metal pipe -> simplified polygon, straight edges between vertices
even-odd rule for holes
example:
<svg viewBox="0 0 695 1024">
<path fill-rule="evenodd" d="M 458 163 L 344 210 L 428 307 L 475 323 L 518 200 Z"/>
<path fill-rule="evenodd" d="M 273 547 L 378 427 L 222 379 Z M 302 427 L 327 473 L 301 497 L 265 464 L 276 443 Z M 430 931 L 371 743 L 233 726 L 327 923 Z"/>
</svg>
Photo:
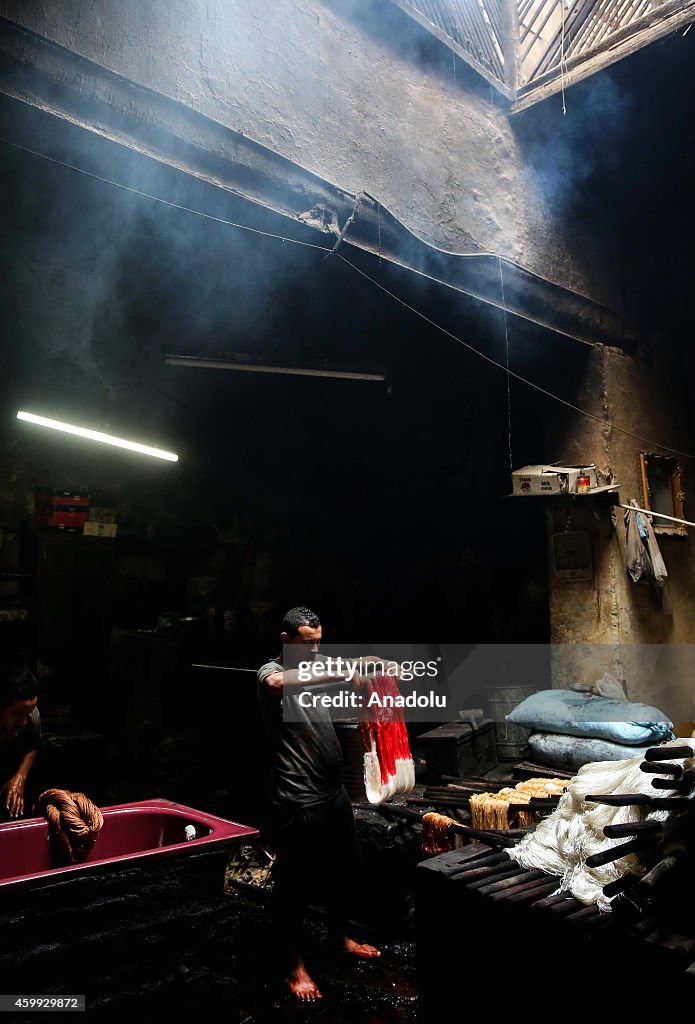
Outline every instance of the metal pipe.
<svg viewBox="0 0 695 1024">
<path fill-rule="evenodd" d="M 695 773 L 691 770 L 685 772 L 681 779 L 671 779 L 657 778 L 653 779 L 651 784 L 653 788 L 660 790 L 672 790 L 679 793 L 690 793 L 695 785 Z"/>
<path fill-rule="evenodd" d="M 661 860 L 646 874 L 639 880 L 639 887 L 646 889 L 651 889 L 657 886 L 663 879 L 668 874 L 675 868 L 681 856 L 675 853 L 667 856 Z"/>
<path fill-rule="evenodd" d="M 617 879 L 606 884 L 603 888 L 603 893 L 607 898 L 611 898 L 636 887 L 640 880 L 636 875 L 628 873 Z"/>
<path fill-rule="evenodd" d="M 496 878 L 504 877 L 512 870 L 524 870 L 519 868 L 518 864 L 504 854 L 504 861 L 485 867 L 471 870 L 462 875 L 458 873 L 454 876 L 457 881 L 461 881 L 467 888 L 472 888 L 475 884 L 484 885 Z"/>
<path fill-rule="evenodd" d="M 683 745 L 684 746 L 664 746 L 648 749 L 644 756 L 646 761 L 650 762 L 661 761 L 664 757 L 676 759 L 687 758 L 693 757 L 694 752 L 692 747 Z"/>
<path fill-rule="evenodd" d="M 472 889 L 476 889 L 480 895 L 486 896 L 499 893 L 505 893 L 509 890 L 516 889 L 521 885 L 525 885 L 542 880 L 547 881 L 548 877 L 546 873 L 539 871 L 526 872 L 526 869 L 521 868 L 509 876 L 499 880 L 495 880 L 488 885 L 482 885 L 478 882 L 469 887 Z M 523 875 L 523 880 L 519 877 Z"/>
<path fill-rule="evenodd" d="M 644 849 L 648 842 L 648 840 L 640 838 L 631 840 L 617 846 L 608 848 L 590 856 L 586 860 L 586 864 L 588 868 L 598 867 L 637 852 L 639 850 Z"/>
<path fill-rule="evenodd" d="M 488 867 L 504 863 L 510 859 L 505 853 L 498 852 L 493 854 L 487 854 L 472 860 L 458 871 L 450 876 L 458 880 L 462 878 L 470 872 L 477 872 L 488 869 Z"/>
<path fill-rule="evenodd" d="M 249 362 L 171 354 L 165 356 L 164 361 L 166 365 L 260 373 L 329 378 L 334 379 L 375 382 L 385 382 L 385 374 L 373 372 L 359 372 L 347 370 L 316 367 L 287 366 L 264 363 L 253 364 Z"/>
<path fill-rule="evenodd" d="M 603 831 L 606 838 L 623 838 L 631 836 L 661 835 L 663 832 L 663 826 L 661 822 L 649 820 L 646 821 L 608 825 L 604 827 Z"/>
<path fill-rule="evenodd" d="M 508 866 L 500 865 L 497 871 L 490 870 L 487 874 L 478 878 L 471 879 L 467 879 L 464 884 L 467 889 L 486 895 L 488 892 L 497 891 L 493 886 L 497 886 L 506 881 L 512 880 L 509 884 L 513 885 L 518 883 L 519 877 L 525 873 L 526 869 L 522 867 L 510 859 Z"/>
<path fill-rule="evenodd" d="M 661 513 L 651 510 L 646 510 L 634 505 L 627 505 L 620 503 L 616 503 L 618 507 L 631 511 L 639 512 L 649 516 L 656 516 L 681 525 L 695 527 L 695 523 Z"/>
<path fill-rule="evenodd" d="M 685 797 L 656 797 L 645 794 L 638 793 L 634 794 L 617 794 L 587 795 L 584 801 L 618 807 L 626 806 L 647 807 L 651 809 L 661 809 L 672 810 L 690 807 L 695 809 L 695 804 Z"/>
<path fill-rule="evenodd" d="M 495 833 L 484 830 L 475 829 L 462 824 L 457 824 L 452 822 L 448 827 L 449 831 L 464 837 L 477 839 L 492 846 L 497 846 L 509 848 L 517 845 L 517 840 Z"/>
<path fill-rule="evenodd" d="M 532 909 L 540 911 L 549 909 L 558 904 L 571 900 L 575 902 L 573 897 L 565 891 L 558 893 L 557 892 L 537 902 Z M 557 882 L 559 883 L 560 879 L 558 877 Z"/>
<path fill-rule="evenodd" d="M 554 880 L 543 884 L 530 882 L 528 886 L 520 886 L 518 892 L 505 893 L 490 897 L 493 900 L 506 899 L 508 903 L 514 904 L 519 903 L 529 903 L 533 904 L 539 899 L 546 895 L 550 894 L 556 887 L 556 883 Z"/>
<path fill-rule="evenodd" d="M 681 765 L 663 762 L 653 761 L 645 761 L 640 764 L 640 770 L 648 774 L 667 775 L 674 776 L 679 779 L 683 774 L 683 769 Z"/>
</svg>

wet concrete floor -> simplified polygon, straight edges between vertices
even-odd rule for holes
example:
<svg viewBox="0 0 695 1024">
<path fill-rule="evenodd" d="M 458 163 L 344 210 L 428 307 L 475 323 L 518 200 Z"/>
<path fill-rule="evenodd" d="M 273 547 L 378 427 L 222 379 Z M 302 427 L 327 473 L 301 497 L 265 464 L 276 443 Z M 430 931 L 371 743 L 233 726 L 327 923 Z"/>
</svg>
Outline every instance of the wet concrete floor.
<svg viewBox="0 0 695 1024">
<path fill-rule="evenodd" d="M 313 1004 L 301 1004 L 273 974 L 268 951 L 269 938 L 267 917 L 262 906 L 255 905 L 236 895 L 240 902 L 245 940 L 238 952 L 238 973 L 242 1024 L 278 1024 L 283 1021 L 310 1021 L 319 1024 L 415 1024 L 417 1017 L 417 997 L 415 975 L 415 949 L 413 941 L 395 941 L 392 935 L 382 942 L 376 929 L 353 936 L 358 940 L 371 942 L 383 952 L 380 958 L 368 961 L 334 954 L 326 949 L 327 931 L 319 920 L 307 920 L 304 952 L 307 969 L 324 996 Z"/>
</svg>

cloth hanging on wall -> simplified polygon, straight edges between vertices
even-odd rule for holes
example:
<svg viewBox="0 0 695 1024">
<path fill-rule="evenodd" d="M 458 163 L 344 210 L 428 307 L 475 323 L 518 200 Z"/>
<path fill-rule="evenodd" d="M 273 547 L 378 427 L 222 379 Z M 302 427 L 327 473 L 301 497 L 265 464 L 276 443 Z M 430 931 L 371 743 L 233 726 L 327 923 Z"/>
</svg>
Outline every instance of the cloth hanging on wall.
<svg viewBox="0 0 695 1024">
<path fill-rule="evenodd" d="M 637 510 L 637 504 L 633 499 L 630 503 L 636 510 L 627 510 L 624 517 L 627 533 L 626 570 L 633 582 L 644 584 L 655 583 L 657 587 L 664 587 L 668 574 L 649 517 Z"/>
</svg>

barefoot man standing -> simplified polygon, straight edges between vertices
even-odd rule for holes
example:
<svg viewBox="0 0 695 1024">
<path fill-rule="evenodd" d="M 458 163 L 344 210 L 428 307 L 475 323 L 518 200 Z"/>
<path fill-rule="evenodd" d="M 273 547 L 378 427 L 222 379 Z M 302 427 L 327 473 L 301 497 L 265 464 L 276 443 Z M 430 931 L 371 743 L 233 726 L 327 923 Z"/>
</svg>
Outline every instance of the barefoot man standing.
<svg viewBox="0 0 695 1024">
<path fill-rule="evenodd" d="M 297 700 L 302 687 L 297 672 L 298 664 L 316 659 L 322 635 L 319 619 L 309 608 L 299 607 L 291 609 L 283 619 L 281 637 L 285 654 L 264 664 L 257 673 L 259 702 L 272 749 L 273 801 L 277 830 L 277 857 L 274 871 L 273 922 L 286 984 L 299 1001 L 312 1002 L 323 996 L 307 972 L 300 947 L 305 909 L 319 896 L 329 912 L 329 934 L 338 951 L 366 959 L 381 955 L 375 947 L 355 941 L 346 934 L 346 922 L 354 904 L 359 851 L 351 802 L 341 782 L 342 752 L 328 709 L 313 708 L 308 713 Z M 293 721 L 283 720 L 283 698 L 294 701 Z"/>
</svg>

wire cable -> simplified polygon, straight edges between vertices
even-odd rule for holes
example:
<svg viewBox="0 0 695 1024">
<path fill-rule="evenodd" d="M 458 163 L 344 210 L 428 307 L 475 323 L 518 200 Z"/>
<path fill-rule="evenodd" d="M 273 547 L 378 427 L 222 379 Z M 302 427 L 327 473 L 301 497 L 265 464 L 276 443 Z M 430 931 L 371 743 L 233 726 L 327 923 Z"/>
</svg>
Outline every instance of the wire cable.
<svg viewBox="0 0 695 1024">
<path fill-rule="evenodd" d="M 502 263 L 500 259 L 499 264 L 500 287 L 505 339 L 505 363 L 507 374 L 506 380 L 507 386 L 507 413 L 508 441 L 508 450 L 510 471 L 513 471 L 512 436 L 512 423 L 511 400 L 509 341 L 509 336 L 507 314 L 505 306 L 506 300 L 505 301 L 504 281 Z"/>
<path fill-rule="evenodd" d="M 192 214 L 217 223 L 283 242 L 288 242 L 324 252 L 331 253 L 333 248 L 276 234 L 226 219 L 177 203 L 99 175 L 85 169 L 34 150 L 0 136 L 0 142 L 39 158 L 43 159 L 62 167 L 77 172 L 97 181 L 175 209 Z"/>
<path fill-rule="evenodd" d="M 356 272 L 408 310 L 470 351 L 493 366 L 505 372 L 509 372 L 510 376 L 549 398 L 592 420 L 654 448 L 691 459 L 695 459 L 695 454 L 682 451 L 640 436 L 619 426 L 610 420 L 591 413 L 562 398 L 512 370 L 508 370 L 503 364 L 482 352 L 421 312 L 374 279 L 338 252 L 334 255 L 343 261 Z"/>
<path fill-rule="evenodd" d="M 505 366 L 431 319 L 425 314 L 402 299 L 349 260 L 340 252 L 331 247 L 311 243 L 266 231 L 223 218 L 180 204 L 101 176 L 82 168 L 1 137 L 0 142 L 39 158 L 119 189 L 219 224 L 283 242 L 287 242 L 325 253 L 338 258 L 354 271 L 403 307 L 477 356 L 527 386 L 583 416 L 653 448 L 694 460 L 695 454 L 682 451 L 645 438 L 621 427 L 612 421 L 589 412 L 560 397 Z M 495 253 L 479 252 L 475 253 L 447 254 L 471 257 L 490 257 L 504 261 L 549 284 L 553 283 L 531 271 L 527 270 L 513 260 Z M 424 272 L 416 271 L 420 275 L 429 278 Z M 430 279 L 439 284 L 444 284 L 435 278 Z"/>
<path fill-rule="evenodd" d="M 268 232 L 199 211 L 134 188 L 35 150 L 0 136 L 0 142 L 24 152 L 117 188 L 180 210 L 229 226 L 274 239 L 328 252 L 332 251 L 333 246 L 324 246 Z M 417 232 L 393 217 L 405 230 L 429 249 L 443 255 L 460 259 L 489 259 L 502 260 L 506 265 L 516 268 L 524 274 L 552 287 L 563 288 L 558 283 L 524 266 L 509 256 L 495 252 L 483 250 L 456 252 L 439 247 L 423 239 Z M 205 183 L 268 210 L 262 203 L 217 183 L 206 181 Z M 424 272 L 407 268 L 440 285 L 446 283 Z M 589 301 L 594 301 L 576 290 L 574 294 Z M 364 191 L 360 195 L 366 195 Z"/>
</svg>

